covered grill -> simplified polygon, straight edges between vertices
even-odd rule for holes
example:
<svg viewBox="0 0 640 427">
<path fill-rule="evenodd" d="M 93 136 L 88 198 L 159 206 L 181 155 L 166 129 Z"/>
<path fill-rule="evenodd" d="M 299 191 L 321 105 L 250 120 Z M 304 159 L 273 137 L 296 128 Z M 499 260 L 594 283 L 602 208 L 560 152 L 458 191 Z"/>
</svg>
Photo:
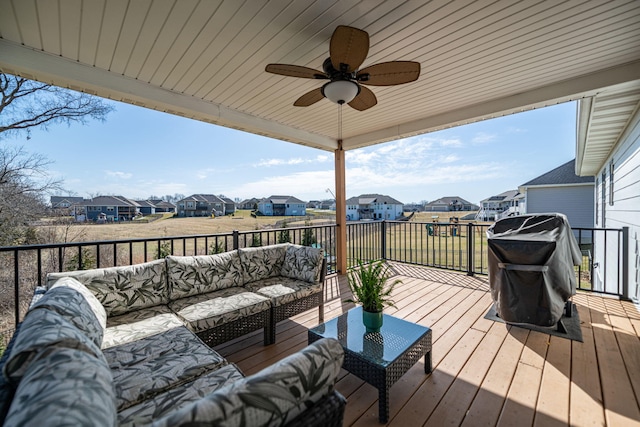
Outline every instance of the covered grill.
<svg viewBox="0 0 640 427">
<path fill-rule="evenodd" d="M 553 213 L 549 214 L 525 215 L 506 218 L 498 221 L 488 229 L 488 263 L 490 287 L 497 315 L 506 322 L 531 324 L 541 326 L 562 326 L 559 322 L 566 307 L 568 316 L 571 314 L 569 300 L 576 290 L 576 277 L 573 266 L 581 263 L 581 252 L 565 215 Z"/>
</svg>

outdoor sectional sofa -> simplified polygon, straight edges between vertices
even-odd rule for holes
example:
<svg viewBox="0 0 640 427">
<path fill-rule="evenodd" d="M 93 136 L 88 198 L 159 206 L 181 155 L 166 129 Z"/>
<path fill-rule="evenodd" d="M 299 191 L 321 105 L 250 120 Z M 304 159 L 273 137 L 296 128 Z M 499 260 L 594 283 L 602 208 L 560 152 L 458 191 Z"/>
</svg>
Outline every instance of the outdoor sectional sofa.
<svg viewBox="0 0 640 427">
<path fill-rule="evenodd" d="M 132 266 L 50 274 L 47 279 L 47 290 L 38 290 L 30 309 L 15 334 L 2 359 L 3 377 L 0 381 L 0 422 L 6 414 L 5 425 L 148 425 L 169 426 L 200 423 L 214 425 L 341 425 L 345 401 L 333 388 L 342 363 L 343 351 L 337 340 L 326 340 L 312 345 L 245 379 L 240 370 L 209 347 L 261 327 L 265 329 L 265 345 L 273 342 L 275 324 L 283 315 L 315 305 L 322 306 L 323 256 L 318 249 L 286 244 L 258 248 L 250 248 L 209 256 L 173 257 Z"/>
</svg>

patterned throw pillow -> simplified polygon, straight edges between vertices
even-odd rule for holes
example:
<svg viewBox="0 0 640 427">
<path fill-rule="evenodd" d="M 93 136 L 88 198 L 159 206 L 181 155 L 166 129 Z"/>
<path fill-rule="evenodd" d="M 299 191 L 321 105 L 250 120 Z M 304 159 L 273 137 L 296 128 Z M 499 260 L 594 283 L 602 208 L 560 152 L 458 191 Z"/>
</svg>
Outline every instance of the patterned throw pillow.
<svg viewBox="0 0 640 427">
<path fill-rule="evenodd" d="M 60 277 L 73 277 L 87 287 L 98 299 L 104 307 L 109 317 L 122 314 L 142 308 L 168 303 L 168 294 L 166 274 L 166 263 L 164 259 L 128 266 L 104 268 L 60 273 L 50 273 L 47 277 L 47 285 L 49 289 Z"/>
<path fill-rule="evenodd" d="M 281 272 L 282 276 L 305 281 L 311 283 L 319 282 L 323 258 L 323 253 L 322 249 L 296 245 L 290 245 L 287 249 Z"/>
<path fill-rule="evenodd" d="M 242 285 L 242 274 L 239 257 L 237 251 L 235 251 L 212 255 L 190 256 L 167 256 L 168 280 L 169 294 L 171 301 L 191 296 Z"/>
<path fill-rule="evenodd" d="M 281 244 L 252 248 L 244 248 L 238 250 L 240 257 L 243 272 L 244 284 L 273 277 L 280 276 L 287 249 L 291 244 Z"/>
<path fill-rule="evenodd" d="M 5 426 L 21 426 L 25 425 L 42 426 L 58 425 L 89 426 L 116 426 L 117 416 L 112 376 L 105 360 L 97 358 L 83 351 L 76 349 L 56 347 L 50 347 L 40 353 L 30 366 L 17 389 L 5 421 Z"/>
<path fill-rule="evenodd" d="M 104 356 L 100 348 L 89 337 L 63 316 L 56 312 L 43 308 L 29 310 L 21 326 L 12 348 L 8 359 L 3 368 L 3 372 L 8 381 L 14 383 L 18 383 L 29 369 L 31 364 L 41 353 L 46 352 L 53 348 L 68 348 L 82 351 L 96 358 L 104 360 Z"/>
<path fill-rule="evenodd" d="M 93 294 L 82 284 L 76 280 L 70 277 L 65 277 L 57 280 L 44 295 L 44 296 L 33 305 L 30 309 L 45 308 L 54 311 L 62 316 L 87 335 L 99 347 L 101 346 L 106 326 L 106 322 L 107 316 L 104 308 Z"/>
</svg>

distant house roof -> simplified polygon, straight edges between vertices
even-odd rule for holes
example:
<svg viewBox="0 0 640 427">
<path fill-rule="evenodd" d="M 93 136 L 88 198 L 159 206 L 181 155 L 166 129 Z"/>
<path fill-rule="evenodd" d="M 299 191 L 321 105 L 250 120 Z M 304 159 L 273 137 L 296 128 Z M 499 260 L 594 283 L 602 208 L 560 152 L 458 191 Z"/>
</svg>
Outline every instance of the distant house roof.
<svg viewBox="0 0 640 427">
<path fill-rule="evenodd" d="M 56 207 L 65 202 L 69 203 L 71 205 L 78 204 L 83 202 L 83 197 L 69 196 L 52 196 L 51 195 L 50 200 L 52 207 Z"/>
<path fill-rule="evenodd" d="M 140 205 L 134 201 L 126 198 L 122 196 L 98 196 L 91 199 L 86 199 L 82 204 L 86 206 L 113 206 L 140 207 Z"/>
<path fill-rule="evenodd" d="M 446 197 L 442 197 L 438 199 L 428 203 L 425 205 L 426 207 L 431 206 L 439 206 L 444 205 L 448 206 L 453 205 L 466 205 L 475 206 L 470 202 L 458 196 L 448 196 Z"/>
<path fill-rule="evenodd" d="M 250 204 L 252 205 L 260 202 L 261 200 L 262 199 L 252 198 L 250 199 L 246 199 L 240 202 L 240 205 L 245 205 Z"/>
<path fill-rule="evenodd" d="M 537 186 L 565 185 L 568 184 L 583 184 L 594 183 L 595 179 L 593 176 L 579 176 L 575 174 L 575 159 L 574 159 L 566 163 L 521 185 L 522 187 Z"/>
<path fill-rule="evenodd" d="M 176 205 L 170 202 L 169 202 L 162 200 L 158 202 L 153 202 L 156 207 L 161 208 L 172 208 L 170 209 L 176 208 Z"/>
<path fill-rule="evenodd" d="M 219 197 L 224 203 L 229 204 L 234 204 L 235 206 L 235 202 L 229 198 L 228 197 L 220 196 Z"/>
<path fill-rule="evenodd" d="M 225 203 L 224 201 L 217 196 L 216 196 L 212 194 L 194 194 L 185 198 L 180 200 L 181 201 L 193 201 L 211 203 L 221 203 L 221 204 Z"/>
<path fill-rule="evenodd" d="M 154 208 L 157 206 L 152 201 L 146 200 L 136 200 L 135 202 L 142 207 L 149 207 Z"/>
<path fill-rule="evenodd" d="M 359 196 L 349 198 L 346 202 L 346 204 L 355 205 L 368 205 L 372 203 L 382 203 L 391 204 L 402 205 L 403 203 L 387 195 L 375 194 L 364 194 Z"/>
<path fill-rule="evenodd" d="M 302 201 L 296 197 L 284 195 L 273 195 L 263 199 L 259 203 L 283 204 L 287 204 L 287 203 L 291 204 L 295 203 L 296 204 L 306 204 L 306 202 Z"/>
<path fill-rule="evenodd" d="M 492 201 L 497 202 L 508 201 L 517 197 L 520 191 L 516 190 L 509 190 L 504 192 L 497 195 L 491 196 L 488 198 L 481 201 L 482 202 Z"/>
</svg>

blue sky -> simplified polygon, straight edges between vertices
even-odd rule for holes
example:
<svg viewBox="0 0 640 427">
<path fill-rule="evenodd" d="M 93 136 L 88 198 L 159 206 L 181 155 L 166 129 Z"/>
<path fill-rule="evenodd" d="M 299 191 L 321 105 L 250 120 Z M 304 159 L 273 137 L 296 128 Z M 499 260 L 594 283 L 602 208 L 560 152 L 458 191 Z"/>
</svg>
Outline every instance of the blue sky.
<svg viewBox="0 0 640 427">
<path fill-rule="evenodd" d="M 292 144 L 120 103 L 114 103 L 116 110 L 108 116 L 106 122 L 92 122 L 87 125 L 53 126 L 47 131 L 34 131 L 28 141 L 22 135 L 3 142 L 23 146 L 27 151 L 40 153 L 53 162 L 48 168 L 51 176 L 63 179 L 65 188 L 73 195 L 88 197 L 92 195 L 120 195 L 133 199 L 145 199 L 151 195 L 208 193 L 225 195 L 232 198 L 265 197 L 274 194 L 289 194 L 304 200 L 331 198 L 327 188 L 334 192 L 333 153 Z M 387 194 L 405 203 L 434 200 L 444 196 L 458 196 L 475 203 L 494 194 L 512 189 L 574 158 L 576 103 L 567 103 L 347 152 L 347 197 L 368 193 Z"/>
</svg>

